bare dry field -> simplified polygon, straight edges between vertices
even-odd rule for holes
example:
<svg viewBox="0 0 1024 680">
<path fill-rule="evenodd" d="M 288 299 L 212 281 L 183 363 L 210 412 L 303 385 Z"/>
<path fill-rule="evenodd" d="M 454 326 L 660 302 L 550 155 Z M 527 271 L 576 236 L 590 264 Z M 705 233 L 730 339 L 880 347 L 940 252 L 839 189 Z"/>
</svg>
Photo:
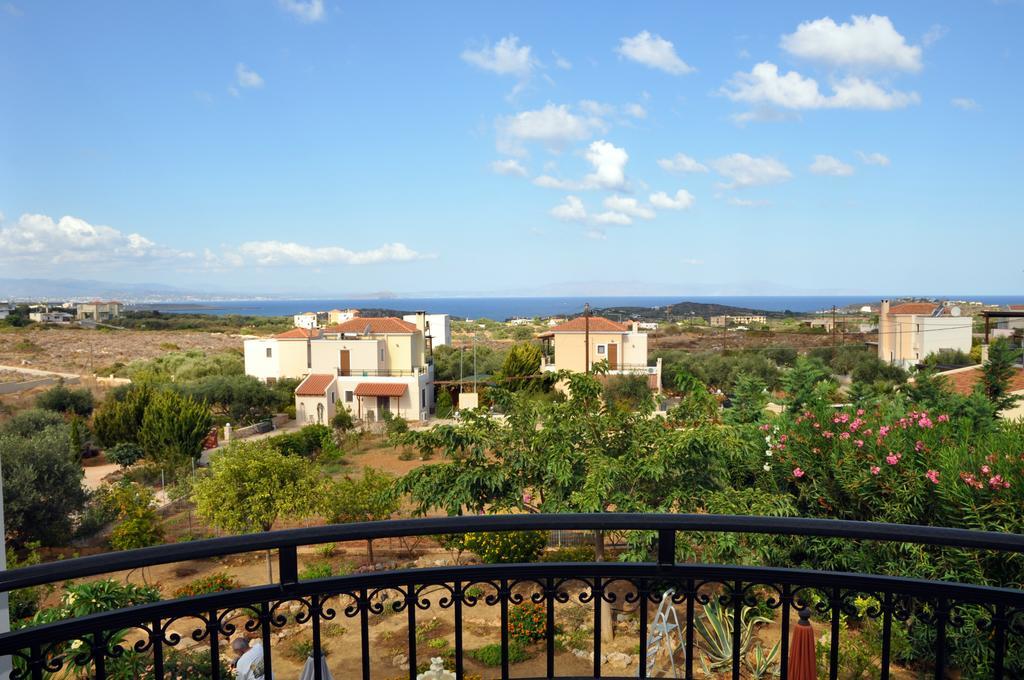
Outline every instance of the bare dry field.
<svg viewBox="0 0 1024 680">
<path fill-rule="evenodd" d="M 87 375 L 117 362 L 127 363 L 137 359 L 149 359 L 176 350 L 198 349 L 213 352 L 242 348 L 242 340 L 238 337 L 217 333 L 190 331 L 178 331 L 92 330 L 76 328 L 30 327 L 0 331 L 0 364 Z"/>
<path fill-rule="evenodd" d="M 823 334 L 775 332 L 714 332 L 708 331 L 699 333 L 687 332 L 672 335 L 657 333 L 649 336 L 649 351 L 658 350 L 677 349 L 693 351 L 715 351 L 748 349 L 772 347 L 784 347 L 802 350 L 833 345 L 832 335 Z M 841 345 L 846 344 L 861 343 L 877 339 L 874 334 L 845 333 L 837 335 L 836 342 Z"/>
</svg>

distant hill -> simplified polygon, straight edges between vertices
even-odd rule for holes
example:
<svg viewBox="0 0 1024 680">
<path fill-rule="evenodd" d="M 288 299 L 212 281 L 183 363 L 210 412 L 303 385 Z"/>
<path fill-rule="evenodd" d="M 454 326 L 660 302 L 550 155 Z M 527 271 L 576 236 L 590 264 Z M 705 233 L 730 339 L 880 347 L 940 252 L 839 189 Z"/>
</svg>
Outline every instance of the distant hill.
<svg viewBox="0 0 1024 680">
<path fill-rule="evenodd" d="M 166 297 L 172 295 L 181 295 L 186 292 L 173 286 L 156 283 L 122 283 L 94 280 L 68 279 L 18 278 L 0 278 L 0 300 L 12 299 L 27 300 L 55 300 L 95 298 L 114 299 L 121 298 Z"/>
<path fill-rule="evenodd" d="M 612 307 L 593 310 L 593 314 L 615 319 L 630 319 L 642 321 L 660 321 L 668 319 L 676 320 L 694 317 L 705 317 L 724 315 L 748 315 L 755 314 L 778 318 L 786 316 L 788 312 L 771 311 L 717 304 L 701 303 L 683 301 L 678 303 L 657 307 L 636 307 L 632 306 Z"/>
</svg>

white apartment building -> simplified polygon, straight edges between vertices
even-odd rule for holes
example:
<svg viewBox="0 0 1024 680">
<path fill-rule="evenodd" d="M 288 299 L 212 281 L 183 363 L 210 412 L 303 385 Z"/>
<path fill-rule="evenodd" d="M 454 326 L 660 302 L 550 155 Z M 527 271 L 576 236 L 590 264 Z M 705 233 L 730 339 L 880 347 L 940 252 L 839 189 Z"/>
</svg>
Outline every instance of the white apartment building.
<svg viewBox="0 0 1024 680">
<path fill-rule="evenodd" d="M 304 312 L 293 316 L 293 324 L 296 328 L 309 329 L 313 329 L 318 328 L 319 324 L 318 319 L 318 314 L 315 312 Z"/>
<path fill-rule="evenodd" d="M 431 339 L 430 347 L 435 348 L 444 345 L 451 345 L 451 322 L 449 314 L 425 314 L 426 333 Z M 403 315 L 403 320 L 415 324 L 418 312 L 417 314 Z"/>
</svg>

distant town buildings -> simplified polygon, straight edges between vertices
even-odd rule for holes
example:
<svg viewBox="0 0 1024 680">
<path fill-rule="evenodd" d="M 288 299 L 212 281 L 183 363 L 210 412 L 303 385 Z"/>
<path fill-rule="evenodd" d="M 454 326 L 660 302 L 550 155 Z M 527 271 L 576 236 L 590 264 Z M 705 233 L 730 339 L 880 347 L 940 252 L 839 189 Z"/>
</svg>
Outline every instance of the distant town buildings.
<svg viewBox="0 0 1024 680">
<path fill-rule="evenodd" d="M 75 315 L 69 312 L 61 310 L 52 310 L 45 306 L 40 308 L 32 308 L 29 313 L 29 320 L 39 323 L 64 324 L 69 324 L 75 319 Z"/>
<path fill-rule="evenodd" d="M 319 315 L 315 312 L 305 312 L 293 315 L 293 324 L 296 328 L 307 329 L 314 329 L 319 327 Z"/>
<path fill-rule="evenodd" d="M 94 301 L 79 303 L 74 303 L 75 313 L 75 317 L 79 320 L 88 320 L 96 322 L 108 322 L 122 315 L 123 303 L 116 301 L 104 301 L 94 300 Z"/>
<path fill-rule="evenodd" d="M 887 300 L 882 300 L 880 306 L 878 338 L 878 356 L 882 361 L 905 367 L 917 364 L 929 355 L 944 349 L 970 353 L 972 341 L 972 318 L 961 316 L 960 307 L 927 302 L 921 303 L 915 302 L 893 305 Z"/>
<path fill-rule="evenodd" d="M 327 312 L 327 324 L 340 324 L 359 316 L 360 312 L 358 309 L 348 309 L 344 310 L 338 309 L 332 309 Z"/>
<path fill-rule="evenodd" d="M 747 325 L 758 324 L 763 325 L 767 323 L 767 318 L 763 315 L 720 315 L 710 317 L 710 325 L 714 327 L 725 327 L 731 325 Z"/>
</svg>

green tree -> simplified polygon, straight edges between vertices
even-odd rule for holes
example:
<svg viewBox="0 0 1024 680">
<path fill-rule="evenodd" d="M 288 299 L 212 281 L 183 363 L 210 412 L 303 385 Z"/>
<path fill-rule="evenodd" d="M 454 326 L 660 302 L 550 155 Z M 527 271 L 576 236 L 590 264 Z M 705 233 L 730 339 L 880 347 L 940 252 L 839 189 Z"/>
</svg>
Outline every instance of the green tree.
<svg viewBox="0 0 1024 680">
<path fill-rule="evenodd" d="M 0 426 L 0 433 L 8 434 L 19 437 L 30 437 L 50 427 L 66 427 L 66 420 L 59 414 L 52 411 L 40 409 L 31 409 L 17 414 Z"/>
<path fill-rule="evenodd" d="M 436 418 L 445 419 L 452 417 L 453 411 L 453 407 L 451 395 L 448 389 L 444 388 L 440 388 L 440 391 L 437 397 L 435 409 Z"/>
<path fill-rule="evenodd" d="M 998 338 L 989 345 L 988 359 L 983 366 L 983 376 L 976 388 L 984 394 L 992 403 L 995 408 L 996 413 L 1012 407 L 1020 397 L 1010 393 L 1010 381 L 1017 369 L 1016 365 L 1019 361 L 1019 351 L 1013 348 L 1005 338 Z"/>
<path fill-rule="evenodd" d="M 120 443 L 138 443 L 145 412 L 153 393 L 149 387 L 132 385 L 129 389 L 111 392 L 93 416 L 93 429 L 102 446 L 111 447 Z"/>
<path fill-rule="evenodd" d="M 733 396 L 731 400 L 733 406 L 726 413 L 727 419 L 734 423 L 757 423 L 764 417 L 764 409 L 768 402 L 767 386 L 763 380 L 756 376 L 743 373 L 737 380 Z"/>
<path fill-rule="evenodd" d="M 270 416 L 278 401 L 277 395 L 265 384 L 254 377 L 245 375 L 209 375 L 186 384 L 181 390 L 197 401 L 208 403 L 218 415 L 228 418 L 231 422 L 244 425 L 263 420 Z"/>
<path fill-rule="evenodd" d="M 189 397 L 181 395 L 171 390 L 164 390 L 153 395 L 146 406 L 138 436 L 138 441 L 149 459 L 172 470 L 186 465 L 193 459 L 197 459 L 202 452 L 202 445 L 209 432 L 212 422 L 212 417 L 209 407 Z"/>
<path fill-rule="evenodd" d="M 250 442 L 236 442 L 212 457 L 208 473 L 197 480 L 192 491 L 192 498 L 199 516 L 217 528 L 234 533 L 248 533 L 271 530 L 275 522 L 281 519 L 301 519 L 314 514 L 323 487 L 318 469 L 312 462 L 300 457 L 283 455 L 276 450 L 267 439 Z M 268 579 L 274 580 L 269 550 L 267 556 Z"/>
<path fill-rule="evenodd" d="M 541 386 L 540 371 L 543 357 L 540 347 L 534 343 L 520 342 L 511 347 L 505 356 L 499 373 L 503 386 L 510 391 L 535 390 Z"/>
<path fill-rule="evenodd" d="M 829 373 L 820 359 L 802 356 L 796 360 L 793 368 L 784 376 L 783 381 L 787 394 L 786 405 L 790 411 L 795 411 L 823 402 L 825 393 L 833 391 L 835 386 L 829 378 Z"/>
<path fill-rule="evenodd" d="M 164 533 L 156 507 L 154 494 L 150 489 L 136 483 L 124 482 L 110 488 L 104 496 L 105 509 L 115 516 L 117 523 L 110 536 L 110 545 L 117 550 L 128 550 L 158 544 L 163 541 Z"/>
<path fill-rule="evenodd" d="M 143 458 L 144 454 L 143 450 L 136 444 L 124 442 L 116 445 L 112 447 L 105 452 L 105 456 L 108 462 L 113 463 L 123 468 L 129 467 Z"/>
<path fill-rule="evenodd" d="M 603 389 L 603 397 L 607 407 L 612 408 L 630 410 L 649 409 L 654 399 L 652 390 L 650 389 L 646 375 L 613 375 L 607 377 Z"/>
<path fill-rule="evenodd" d="M 323 514 L 330 523 L 364 522 L 390 519 L 399 507 L 399 497 L 395 492 L 394 477 L 368 466 L 363 471 L 362 477 L 357 479 L 347 476 L 329 484 L 323 495 Z M 371 565 L 375 564 L 372 539 L 367 539 L 368 558 Z"/>
<path fill-rule="evenodd" d="M 684 368 L 678 367 L 674 376 L 675 388 L 680 393 L 680 400 L 678 404 L 669 409 L 667 416 L 670 423 L 677 426 L 691 426 L 716 423 L 719 419 L 719 402 L 703 382 Z"/>
<path fill-rule="evenodd" d="M 354 426 L 354 421 L 350 411 L 339 403 L 336 413 L 331 422 L 332 427 L 342 433 L 350 431 Z"/>
<path fill-rule="evenodd" d="M 83 417 L 88 417 L 92 413 L 94 406 L 93 394 L 86 388 L 71 390 L 61 383 L 39 394 L 36 400 L 36 404 L 38 408 L 64 413 L 71 413 Z"/>
<path fill-rule="evenodd" d="M 74 517 L 84 509 L 87 498 L 87 494 L 81 483 L 83 472 L 69 446 L 68 427 L 62 425 L 48 427 L 27 436 L 8 434 L 0 435 L 0 461 L 2 465 L 4 514 L 8 542 L 18 546 L 38 540 L 45 545 L 62 545 L 71 537 Z"/>
</svg>

